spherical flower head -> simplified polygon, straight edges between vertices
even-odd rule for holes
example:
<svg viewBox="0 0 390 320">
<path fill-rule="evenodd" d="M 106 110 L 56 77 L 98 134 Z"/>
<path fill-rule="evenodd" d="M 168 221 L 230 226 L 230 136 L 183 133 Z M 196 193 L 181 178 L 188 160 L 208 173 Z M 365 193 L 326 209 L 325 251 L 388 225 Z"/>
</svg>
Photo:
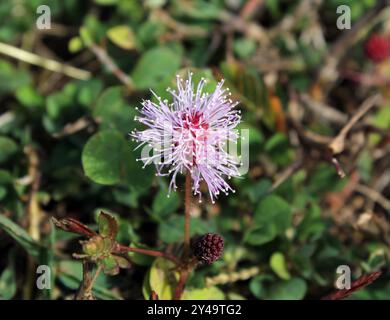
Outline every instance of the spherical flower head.
<svg viewBox="0 0 390 320">
<path fill-rule="evenodd" d="M 218 83 L 214 92 L 205 94 L 203 90 L 206 80 L 202 78 L 195 89 L 192 79 L 192 72 L 185 81 L 177 75 L 177 91 L 168 88 L 167 91 L 171 93 L 174 102 L 169 104 L 167 100 L 163 100 L 152 92 L 157 99 L 157 104 L 149 100 L 143 101 L 139 116 L 134 119 L 149 127 L 142 131 L 135 130 L 131 134 L 134 139 L 140 143 L 138 147 L 145 146 L 153 150 L 153 155 L 145 154 L 140 158 L 144 163 L 144 167 L 153 162 L 156 166 L 158 176 L 169 175 L 171 179 L 169 186 L 169 193 L 177 188 L 176 183 L 176 178 L 179 173 L 190 173 L 192 180 L 192 190 L 194 194 L 199 196 L 199 201 L 201 201 L 200 185 L 202 181 L 206 183 L 211 200 L 214 204 L 214 199 L 223 191 L 226 195 L 230 191 L 235 192 L 224 179 L 239 176 L 238 168 L 240 164 L 239 157 L 229 153 L 227 147 L 236 149 L 237 140 L 239 136 L 237 126 L 241 120 L 240 111 L 234 108 L 239 103 L 231 101 L 229 89 L 223 89 L 223 81 Z"/>
<path fill-rule="evenodd" d="M 383 61 L 389 57 L 390 53 L 390 40 L 386 37 L 382 35 L 376 34 L 374 34 L 368 39 L 364 46 L 366 55 L 369 59 L 376 63 L 382 62 Z"/>
<path fill-rule="evenodd" d="M 192 242 L 192 251 L 195 257 L 201 262 L 205 264 L 210 264 L 214 262 L 219 259 L 222 255 L 224 247 L 224 239 L 218 234 L 208 233 L 199 237 Z"/>
</svg>

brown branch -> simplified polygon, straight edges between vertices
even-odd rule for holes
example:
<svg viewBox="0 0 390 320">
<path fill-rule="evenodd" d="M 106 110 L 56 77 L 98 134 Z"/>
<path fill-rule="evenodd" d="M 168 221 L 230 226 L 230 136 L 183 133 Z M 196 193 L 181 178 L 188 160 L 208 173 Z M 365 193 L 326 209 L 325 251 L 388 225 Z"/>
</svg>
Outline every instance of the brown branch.
<svg viewBox="0 0 390 320">
<path fill-rule="evenodd" d="M 122 71 L 104 49 L 99 46 L 95 44 L 90 44 L 89 48 L 95 55 L 100 62 L 102 64 L 122 82 L 129 90 L 133 90 L 134 89 L 134 85 L 132 79 L 123 71 Z"/>
<path fill-rule="evenodd" d="M 99 269 L 96 271 L 95 276 L 92 276 L 92 272 L 93 264 L 85 260 L 83 260 L 83 278 L 78 291 L 75 297 L 75 300 L 95 300 L 93 296 L 92 291 L 93 284 L 97 277 L 100 272 Z"/>
<path fill-rule="evenodd" d="M 370 199 L 374 202 L 379 204 L 381 206 L 388 212 L 390 213 L 390 201 L 384 196 L 379 192 L 364 185 L 360 184 L 357 184 L 355 188 L 356 191 L 364 195 Z"/>
<path fill-rule="evenodd" d="M 241 18 L 242 18 L 246 20 L 251 19 L 256 13 L 265 3 L 265 1 L 261 0 L 250 0 L 246 1 L 241 10 L 240 13 Z"/>
<path fill-rule="evenodd" d="M 186 176 L 185 185 L 185 214 L 184 235 L 184 255 L 186 258 L 189 256 L 190 248 L 190 221 L 191 215 L 190 217 L 191 201 L 191 176 L 190 172 L 187 172 Z"/>
<path fill-rule="evenodd" d="M 334 138 L 328 146 L 331 151 L 335 154 L 339 154 L 344 150 L 345 144 L 345 140 L 349 132 L 352 128 L 369 110 L 375 106 L 380 102 L 381 98 L 380 93 L 370 97 L 364 101 L 359 109 L 347 123 L 340 131 L 338 135 Z"/>
<path fill-rule="evenodd" d="M 50 59 L 41 56 L 1 42 L 0 43 L 0 53 L 11 57 L 30 64 L 35 65 L 54 72 L 61 73 L 69 77 L 81 80 L 87 80 L 91 77 L 91 73 L 88 71 L 79 69 L 69 65 Z"/>
<path fill-rule="evenodd" d="M 85 129 L 89 127 L 91 125 L 92 121 L 89 117 L 85 116 L 84 116 L 71 123 L 66 124 L 60 131 L 52 134 L 53 137 L 57 139 L 70 135 Z"/>
<path fill-rule="evenodd" d="M 28 159 L 28 176 L 31 182 L 31 187 L 29 193 L 29 197 L 26 212 L 27 217 L 28 221 L 28 232 L 32 239 L 39 241 L 41 237 L 40 232 L 40 226 L 42 215 L 40 206 L 37 194 L 39 190 L 41 178 L 40 168 L 39 170 L 40 161 L 37 150 L 30 145 L 25 147 L 24 151 Z M 30 299 L 32 295 L 33 286 L 35 271 L 35 263 L 31 257 L 28 257 L 26 275 L 26 279 L 23 294 L 25 299 Z"/>
<path fill-rule="evenodd" d="M 308 94 L 300 94 L 299 97 L 302 105 L 309 109 L 319 117 L 330 122 L 340 125 L 344 125 L 347 121 L 348 118 L 346 114 L 326 104 L 321 101 L 316 100 Z"/>
<path fill-rule="evenodd" d="M 37 193 L 39 190 L 41 175 L 39 168 L 39 162 L 40 164 L 38 153 L 32 146 L 28 146 L 25 148 L 25 152 L 28 158 L 28 176 L 30 177 L 31 185 L 28 204 L 27 208 L 27 212 L 29 223 L 28 231 L 33 239 L 39 241 L 40 239 L 40 228 L 39 228 L 41 216 L 41 212 L 38 199 L 37 198 Z"/>
<path fill-rule="evenodd" d="M 164 252 L 154 250 L 138 248 L 124 246 L 120 244 L 116 244 L 113 249 L 113 252 L 121 254 L 121 253 L 132 252 L 143 254 L 155 257 L 162 257 L 169 260 L 173 262 L 177 265 L 181 265 L 181 261 L 178 258 L 171 254 Z"/>
<path fill-rule="evenodd" d="M 291 91 L 291 99 L 289 107 L 290 113 L 287 117 L 288 123 L 295 131 L 302 148 L 302 159 L 309 158 L 326 161 L 334 166 L 339 176 L 342 178 L 346 175 L 338 161 L 334 156 L 328 146 L 328 145 L 333 139 L 330 137 L 316 134 L 312 132 L 304 130 L 304 129 L 297 119 L 297 110 L 298 105 L 297 100 L 297 96 L 295 92 Z M 299 161 L 296 163 L 292 163 L 291 168 L 287 168 L 284 176 L 282 173 L 282 182 L 285 180 L 300 168 Z M 312 154 L 312 150 L 318 151 Z M 271 186 L 271 190 L 275 189 Z"/>
<path fill-rule="evenodd" d="M 185 269 L 181 271 L 179 281 L 175 289 L 175 293 L 174 298 L 176 300 L 180 300 L 182 295 L 184 291 L 185 285 L 187 281 L 189 274 L 189 270 L 187 269 Z"/>
<path fill-rule="evenodd" d="M 359 278 L 352 283 L 350 289 L 346 289 L 338 290 L 322 298 L 321 300 L 339 300 L 344 299 L 351 295 L 353 293 L 359 290 L 360 290 L 374 282 L 374 281 L 378 279 L 381 274 L 381 271 L 377 271 L 369 274 L 368 275 L 364 275 Z"/>
</svg>

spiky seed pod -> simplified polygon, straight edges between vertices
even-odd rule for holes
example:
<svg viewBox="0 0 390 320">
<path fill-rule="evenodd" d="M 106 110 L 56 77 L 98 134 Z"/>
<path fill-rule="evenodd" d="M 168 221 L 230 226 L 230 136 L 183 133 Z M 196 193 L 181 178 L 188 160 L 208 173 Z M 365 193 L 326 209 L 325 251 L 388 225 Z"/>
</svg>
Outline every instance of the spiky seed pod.
<svg viewBox="0 0 390 320">
<path fill-rule="evenodd" d="M 195 239 L 192 243 L 192 250 L 195 257 L 201 262 L 206 264 L 210 264 L 214 262 L 220 258 L 223 252 L 224 246 L 224 239 L 218 234 L 208 233 Z"/>
<path fill-rule="evenodd" d="M 389 57 L 390 53 L 390 40 L 386 37 L 382 35 L 376 34 L 375 34 L 370 36 L 370 37 L 366 42 L 364 46 L 366 56 L 371 60 L 376 63 L 382 62 L 383 61 Z"/>
</svg>

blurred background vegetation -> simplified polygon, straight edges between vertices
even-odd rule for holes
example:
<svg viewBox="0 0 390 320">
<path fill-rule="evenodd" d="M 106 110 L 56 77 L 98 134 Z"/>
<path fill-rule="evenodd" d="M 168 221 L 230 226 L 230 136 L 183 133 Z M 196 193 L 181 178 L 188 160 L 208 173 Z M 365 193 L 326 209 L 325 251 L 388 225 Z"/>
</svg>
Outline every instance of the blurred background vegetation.
<svg viewBox="0 0 390 320">
<path fill-rule="evenodd" d="M 0 2 L 0 299 L 71 299 L 79 285 L 82 275 L 80 262 L 72 258 L 72 253 L 80 252 L 79 237 L 54 228 L 50 218 L 74 217 L 96 229 L 96 214 L 102 209 L 115 215 L 120 227 L 117 240 L 123 244 L 172 250 L 183 240 L 183 190 L 167 198 L 167 180 L 155 178 L 152 166 L 142 170 L 128 133 L 136 126 L 133 119 L 142 99 L 151 98 L 149 88 L 167 99 L 166 87 L 174 86 L 175 74 L 186 74 L 188 69 L 211 80 L 207 90 L 224 77 L 243 113 L 242 128 L 250 128 L 250 170 L 243 178 L 232 181 L 237 193 L 219 198 L 215 206 L 207 201 L 193 204 L 192 234 L 219 232 L 225 239 L 224 257 L 211 266 L 198 268 L 188 281 L 186 298 L 225 299 L 317 299 L 332 291 L 337 266 L 345 264 L 351 267 L 353 278 L 380 269 L 385 271 L 377 282 L 352 296 L 361 299 L 390 299 L 389 264 L 390 226 L 390 105 L 389 101 L 390 59 L 375 64 L 365 55 L 364 42 L 374 33 L 390 37 L 390 7 L 388 1 L 316 0 L 144 0 L 44 1 L 51 10 L 51 29 L 36 29 L 37 9 L 42 0 L 12 0 Z M 168 285 L 162 262 L 132 253 L 132 266 L 115 277 L 100 275 L 94 288 L 94 295 L 100 299 L 144 299 L 153 287 L 161 297 L 170 297 L 163 286 Z M 52 290 L 36 290 L 36 266 L 41 264 L 51 266 Z M 351 8 L 352 30 L 337 30 L 337 6 L 345 4 Z M 358 110 L 367 107 L 366 111 L 344 136 L 337 135 Z"/>
</svg>

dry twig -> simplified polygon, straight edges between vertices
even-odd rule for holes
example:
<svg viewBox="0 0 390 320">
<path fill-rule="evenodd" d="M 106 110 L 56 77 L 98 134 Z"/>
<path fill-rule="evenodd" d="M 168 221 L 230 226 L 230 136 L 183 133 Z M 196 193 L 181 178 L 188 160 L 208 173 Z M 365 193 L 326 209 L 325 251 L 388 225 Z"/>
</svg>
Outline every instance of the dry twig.
<svg viewBox="0 0 390 320">
<path fill-rule="evenodd" d="M 381 274 L 381 271 L 377 271 L 369 274 L 368 275 L 364 275 L 359 278 L 352 283 L 350 289 L 344 289 L 336 291 L 322 298 L 322 300 L 339 300 L 344 299 L 351 295 L 353 293 L 369 285 L 379 278 Z"/>
<path fill-rule="evenodd" d="M 10 45 L 0 42 L 0 53 L 22 61 L 30 64 L 39 66 L 48 70 L 55 72 L 62 73 L 72 78 L 83 80 L 87 80 L 91 77 L 91 73 L 88 71 L 76 68 L 59 62 L 51 59 L 45 58 L 36 54 L 32 53 Z"/>
<path fill-rule="evenodd" d="M 108 54 L 104 49 L 99 46 L 95 44 L 91 44 L 89 47 L 92 52 L 93 52 L 100 62 L 102 64 L 122 82 L 129 90 L 133 90 L 134 89 L 134 85 L 132 80 L 126 73 L 122 71 Z"/>
</svg>

